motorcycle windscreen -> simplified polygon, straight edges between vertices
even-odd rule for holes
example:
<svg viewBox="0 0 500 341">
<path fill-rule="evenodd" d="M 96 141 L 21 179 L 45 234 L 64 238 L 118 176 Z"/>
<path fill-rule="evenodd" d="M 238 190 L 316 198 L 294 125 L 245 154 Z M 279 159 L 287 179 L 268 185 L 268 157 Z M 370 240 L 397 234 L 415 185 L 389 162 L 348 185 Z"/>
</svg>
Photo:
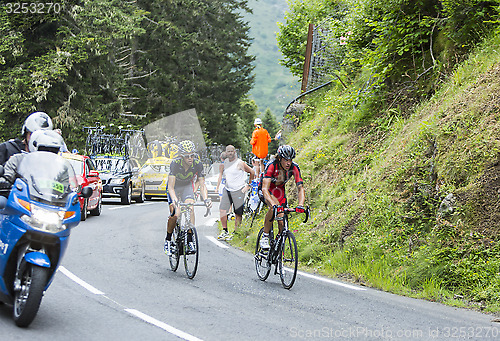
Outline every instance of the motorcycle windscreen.
<svg viewBox="0 0 500 341">
<path fill-rule="evenodd" d="M 62 157 L 54 153 L 42 151 L 37 151 L 25 155 L 18 168 L 18 175 L 25 180 L 29 186 L 30 198 L 33 200 L 57 206 L 65 206 L 70 193 L 78 191 L 78 183 L 73 169 L 70 163 Z"/>
</svg>

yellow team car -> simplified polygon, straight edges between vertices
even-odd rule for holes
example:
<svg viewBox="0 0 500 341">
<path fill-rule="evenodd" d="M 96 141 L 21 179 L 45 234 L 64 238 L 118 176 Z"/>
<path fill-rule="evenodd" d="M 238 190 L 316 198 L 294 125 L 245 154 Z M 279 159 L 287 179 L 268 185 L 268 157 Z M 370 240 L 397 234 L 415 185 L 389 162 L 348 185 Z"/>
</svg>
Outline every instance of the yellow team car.
<svg viewBox="0 0 500 341">
<path fill-rule="evenodd" d="M 145 182 L 145 197 L 148 201 L 153 197 L 160 197 L 167 198 L 167 192 L 166 190 L 168 181 L 168 177 L 170 170 L 170 164 L 173 159 L 164 157 L 149 158 L 141 168 L 140 172 Z"/>
</svg>

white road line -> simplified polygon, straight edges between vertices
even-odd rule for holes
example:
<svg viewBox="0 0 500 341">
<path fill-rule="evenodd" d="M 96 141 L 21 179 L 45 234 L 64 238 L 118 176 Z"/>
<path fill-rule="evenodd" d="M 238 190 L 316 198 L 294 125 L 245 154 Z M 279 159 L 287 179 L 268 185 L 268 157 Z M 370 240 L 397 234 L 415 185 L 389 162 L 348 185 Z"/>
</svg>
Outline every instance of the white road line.
<svg viewBox="0 0 500 341">
<path fill-rule="evenodd" d="M 61 266 L 57 269 L 60 271 L 69 278 L 86 289 L 94 294 L 99 295 L 104 295 L 104 292 L 101 291 L 97 289 L 91 285 L 87 283 L 72 273 L 64 267 L 62 266 Z"/>
<path fill-rule="evenodd" d="M 123 310 L 141 319 L 146 322 L 158 327 L 176 336 L 189 341 L 203 341 L 198 338 L 169 325 L 160 321 L 137 310 L 126 308 Z M 104 293 L 81 279 L 62 266 L 59 266 L 58 270 L 72 280 L 86 289 L 93 293 L 97 295 L 104 295 Z M 108 297 L 104 296 L 104 298 L 112 301 L 117 304 L 119 303 L 115 302 Z"/>
<path fill-rule="evenodd" d="M 143 320 L 160 328 L 185 340 L 194 341 L 201 341 L 201 339 L 184 332 L 173 327 L 167 324 L 157 320 L 141 312 L 134 309 L 124 309 L 129 313 Z"/>
<path fill-rule="evenodd" d="M 219 247 L 225 249 L 229 248 L 230 247 L 218 241 L 215 237 L 211 236 L 205 236 L 205 237 Z"/>
<path fill-rule="evenodd" d="M 126 206 L 121 206 L 113 207 L 109 208 L 109 210 L 113 210 L 122 209 L 130 206 L 128 205 Z"/>
<path fill-rule="evenodd" d="M 129 205 L 121 205 L 123 206 L 118 206 L 109 208 L 109 210 L 114 210 L 126 208 L 131 206 Z M 142 206 L 151 205 L 158 204 L 156 203 L 141 203 L 139 204 L 135 204 L 132 206 Z"/>
<path fill-rule="evenodd" d="M 331 284 L 341 286 L 353 290 L 364 291 L 368 289 L 360 287 L 352 285 L 351 285 L 341 282 L 325 278 L 313 275 L 305 272 L 299 271 L 297 271 L 298 274 L 302 276 L 306 277 L 325 282 Z"/>
</svg>

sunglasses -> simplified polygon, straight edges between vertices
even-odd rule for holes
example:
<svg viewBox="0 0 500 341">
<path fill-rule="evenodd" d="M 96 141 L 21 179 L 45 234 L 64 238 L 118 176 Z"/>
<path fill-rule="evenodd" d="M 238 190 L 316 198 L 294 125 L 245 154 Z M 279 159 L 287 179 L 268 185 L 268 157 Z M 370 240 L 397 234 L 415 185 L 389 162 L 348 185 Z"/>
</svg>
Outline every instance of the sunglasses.
<svg viewBox="0 0 500 341">
<path fill-rule="evenodd" d="M 184 158 L 194 158 L 196 154 L 192 153 L 192 154 L 183 155 Z"/>
</svg>

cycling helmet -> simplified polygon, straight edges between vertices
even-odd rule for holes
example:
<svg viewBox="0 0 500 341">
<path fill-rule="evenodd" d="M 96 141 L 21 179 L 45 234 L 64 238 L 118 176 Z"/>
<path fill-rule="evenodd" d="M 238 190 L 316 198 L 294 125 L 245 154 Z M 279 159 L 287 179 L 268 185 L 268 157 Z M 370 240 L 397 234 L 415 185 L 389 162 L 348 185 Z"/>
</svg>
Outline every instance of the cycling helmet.
<svg viewBox="0 0 500 341">
<path fill-rule="evenodd" d="M 29 143 L 29 152 L 42 151 L 50 151 L 48 152 L 58 153 L 64 144 L 63 138 L 55 132 L 51 130 L 38 130 L 32 133 Z"/>
<path fill-rule="evenodd" d="M 254 122 L 254 125 L 262 125 L 263 123 L 261 119 L 260 118 L 256 118 Z"/>
<path fill-rule="evenodd" d="M 23 125 L 21 135 L 25 135 L 27 131 L 32 133 L 40 129 L 45 130 L 53 130 L 53 124 L 51 118 L 44 112 L 34 112 L 28 116 Z"/>
<path fill-rule="evenodd" d="M 296 154 L 294 148 L 289 145 L 283 145 L 279 147 L 277 151 L 277 155 L 281 158 L 284 158 L 290 160 L 294 158 L 295 158 Z"/>
<path fill-rule="evenodd" d="M 179 143 L 179 154 L 182 155 L 186 155 L 194 153 L 196 148 L 195 149 L 195 145 L 192 141 L 188 140 L 184 140 Z"/>
</svg>

